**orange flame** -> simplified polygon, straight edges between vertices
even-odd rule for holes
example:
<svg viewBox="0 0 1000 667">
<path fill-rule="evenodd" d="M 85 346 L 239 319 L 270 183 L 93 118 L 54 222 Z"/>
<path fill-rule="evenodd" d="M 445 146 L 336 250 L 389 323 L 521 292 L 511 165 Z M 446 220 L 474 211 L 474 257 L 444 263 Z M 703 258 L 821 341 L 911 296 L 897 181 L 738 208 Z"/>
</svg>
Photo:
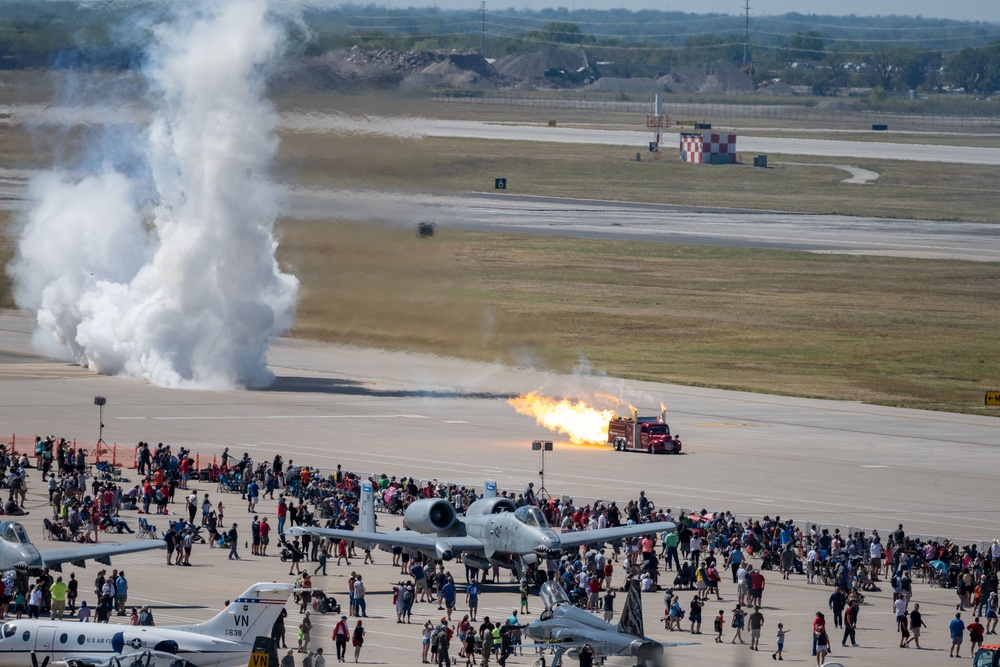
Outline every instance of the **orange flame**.
<svg viewBox="0 0 1000 667">
<path fill-rule="evenodd" d="M 508 400 L 518 413 L 534 417 L 537 423 L 553 431 L 568 435 L 572 444 L 607 444 L 608 422 L 614 415 L 614 411 L 594 409 L 580 400 L 575 404 L 566 399 L 558 400 L 544 396 L 537 392 L 531 392 Z"/>
</svg>

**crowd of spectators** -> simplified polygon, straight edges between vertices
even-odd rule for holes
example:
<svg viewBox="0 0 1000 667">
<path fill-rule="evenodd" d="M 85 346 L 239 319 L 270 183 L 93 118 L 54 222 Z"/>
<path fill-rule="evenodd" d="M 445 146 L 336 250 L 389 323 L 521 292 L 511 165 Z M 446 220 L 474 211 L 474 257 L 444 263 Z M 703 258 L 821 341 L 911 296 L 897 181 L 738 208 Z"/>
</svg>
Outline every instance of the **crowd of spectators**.
<svg viewBox="0 0 1000 667">
<path fill-rule="evenodd" d="M 731 577 L 736 606 L 731 615 L 735 624 L 761 606 L 767 576 L 831 587 L 829 605 L 835 628 L 844 628 L 843 646 L 854 645 L 858 609 L 865 601 L 865 594 L 891 587 L 902 647 L 917 646 L 923 622 L 914 599 L 914 581 L 955 589 L 957 613 L 969 610 L 977 619 L 968 626 L 984 635 L 996 634 L 1000 541 L 987 548 L 909 535 L 902 525 L 886 533 L 823 527 L 776 516 L 739 517 L 730 511 L 677 512 L 655 505 L 644 493 L 624 502 L 597 500 L 576 503 L 571 497 L 538 495 L 530 482 L 521 492 L 501 492 L 517 506 L 534 505 L 556 531 L 571 532 L 649 522 L 675 522 L 678 530 L 578 550 L 546 562 L 546 573 L 527 571 L 522 586 L 522 613 L 528 613 L 528 582 L 543 578 L 559 580 L 575 604 L 610 618 L 615 592 L 630 578 L 639 578 L 644 592 L 663 591 L 665 630 L 701 633 L 701 609 L 713 598 L 720 601 Z M 252 515 L 261 500 L 274 501 L 279 554 L 292 561 L 290 573 L 299 573 L 304 562 L 316 563 L 314 574 L 325 573 L 327 560 L 337 556 L 337 563 L 359 557 L 352 542 L 310 538 L 284 540 L 290 526 L 319 526 L 351 529 L 358 522 L 358 492 L 365 477 L 338 467 L 330 472 L 284 460 L 280 455 L 263 462 L 222 452 L 221 462 L 197 471 L 191 452 L 139 443 L 136 460 L 140 481 L 126 489 L 113 469 L 87 465 L 87 452 L 62 438 L 37 438 L 34 461 L 0 446 L 0 470 L 8 488 L 7 514 L 22 513 L 32 462 L 47 487 L 52 516 L 43 520 L 48 537 L 59 540 L 98 541 L 100 531 L 133 532 L 120 513 L 131 509 L 147 515 L 170 514 L 173 518 L 163 536 L 169 541 L 168 564 L 190 565 L 191 546 L 205 529 L 211 546 L 224 546 L 237 527 L 225 522 L 223 503 L 189 489 L 192 478 L 218 484 L 218 493 L 238 493 Z M 477 610 L 482 582 L 499 579 L 498 568 L 484 573 L 466 563 L 464 596 L 458 593 L 454 576 L 428 556 L 392 548 L 392 562 L 404 576 L 392 590 L 397 622 L 408 623 L 415 603 L 438 602 L 444 619 L 432 628 L 430 638 L 435 646 L 442 628 L 468 635 Z M 53 587 L 58 598 L 65 586 L 68 613 L 105 620 L 112 612 L 127 613 L 112 584 L 111 596 L 99 594 L 96 607 L 76 607 L 76 577 L 64 584 L 46 572 L 24 588 L 9 577 L 4 580 L 0 600 L 11 613 L 38 615 L 51 611 Z M 401 515 L 416 499 L 445 498 L 461 514 L 481 496 L 473 486 L 381 474 L 366 477 L 376 488 L 377 509 Z M 252 555 L 266 556 L 271 524 L 255 515 L 251 525 Z M 349 614 L 365 618 L 364 585 L 360 574 L 351 577 L 347 593 Z M 469 617 L 451 618 L 463 596 Z M 500 623 L 492 627 L 516 637 L 517 633 Z M 684 590 L 691 591 L 691 601 L 680 599 Z M 186 513 L 170 506 L 183 501 Z M 462 658 L 467 655 L 465 638 L 461 638 Z M 362 564 L 376 561 L 369 551 Z M 125 576 L 114 572 L 112 583 Z M 177 501 L 177 489 L 187 492 Z"/>
</svg>

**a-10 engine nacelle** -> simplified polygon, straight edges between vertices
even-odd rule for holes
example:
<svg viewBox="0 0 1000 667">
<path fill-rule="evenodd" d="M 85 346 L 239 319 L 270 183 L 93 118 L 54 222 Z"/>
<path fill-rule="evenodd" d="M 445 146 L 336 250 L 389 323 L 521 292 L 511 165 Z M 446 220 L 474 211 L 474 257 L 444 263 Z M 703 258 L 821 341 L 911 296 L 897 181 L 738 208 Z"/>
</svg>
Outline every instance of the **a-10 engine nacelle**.
<svg viewBox="0 0 1000 667">
<path fill-rule="evenodd" d="M 404 515 L 406 524 L 410 530 L 426 534 L 432 533 L 441 534 L 446 534 L 450 532 L 460 524 L 456 510 L 450 502 L 441 498 L 435 499 L 422 499 L 412 502 L 407 508 Z"/>
<path fill-rule="evenodd" d="M 497 514 L 508 512 L 513 512 L 517 509 L 514 503 L 506 497 L 492 497 L 490 498 L 481 498 L 470 505 L 466 512 L 466 516 L 471 516 Z"/>
</svg>

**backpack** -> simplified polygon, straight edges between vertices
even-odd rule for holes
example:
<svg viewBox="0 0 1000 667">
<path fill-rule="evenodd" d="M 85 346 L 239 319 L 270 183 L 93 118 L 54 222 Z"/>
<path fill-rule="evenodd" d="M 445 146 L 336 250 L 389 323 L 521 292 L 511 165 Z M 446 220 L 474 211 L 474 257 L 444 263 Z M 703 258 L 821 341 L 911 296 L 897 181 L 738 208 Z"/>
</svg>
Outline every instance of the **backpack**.
<svg viewBox="0 0 1000 667">
<path fill-rule="evenodd" d="M 402 599 L 404 604 L 408 604 L 412 603 L 413 599 L 413 594 L 411 590 L 407 588 L 403 590 Z"/>
</svg>

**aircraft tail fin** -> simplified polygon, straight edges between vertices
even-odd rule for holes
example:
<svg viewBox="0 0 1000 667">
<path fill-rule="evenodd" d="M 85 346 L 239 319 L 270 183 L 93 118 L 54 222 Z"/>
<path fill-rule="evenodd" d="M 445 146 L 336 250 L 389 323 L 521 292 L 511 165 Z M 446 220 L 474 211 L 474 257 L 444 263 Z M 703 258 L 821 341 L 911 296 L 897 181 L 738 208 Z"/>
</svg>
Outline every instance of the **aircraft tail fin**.
<svg viewBox="0 0 1000 667">
<path fill-rule="evenodd" d="M 210 620 L 185 629 L 208 636 L 237 641 L 252 642 L 256 636 L 269 636 L 273 626 L 294 588 L 292 583 L 257 583 L 233 601 L 220 613 Z"/>
<path fill-rule="evenodd" d="M 618 629 L 619 632 L 640 637 L 644 637 L 641 595 L 641 585 L 639 579 L 632 579 L 629 584 L 627 596 L 620 618 Z"/>
<path fill-rule="evenodd" d="M 256 636 L 248 663 L 248 667 L 279 667 L 279 661 L 277 653 L 277 645 L 275 641 L 268 636 Z"/>
<path fill-rule="evenodd" d="M 484 480 L 484 489 L 483 498 L 492 498 L 497 497 L 497 484 L 495 480 Z"/>
</svg>

